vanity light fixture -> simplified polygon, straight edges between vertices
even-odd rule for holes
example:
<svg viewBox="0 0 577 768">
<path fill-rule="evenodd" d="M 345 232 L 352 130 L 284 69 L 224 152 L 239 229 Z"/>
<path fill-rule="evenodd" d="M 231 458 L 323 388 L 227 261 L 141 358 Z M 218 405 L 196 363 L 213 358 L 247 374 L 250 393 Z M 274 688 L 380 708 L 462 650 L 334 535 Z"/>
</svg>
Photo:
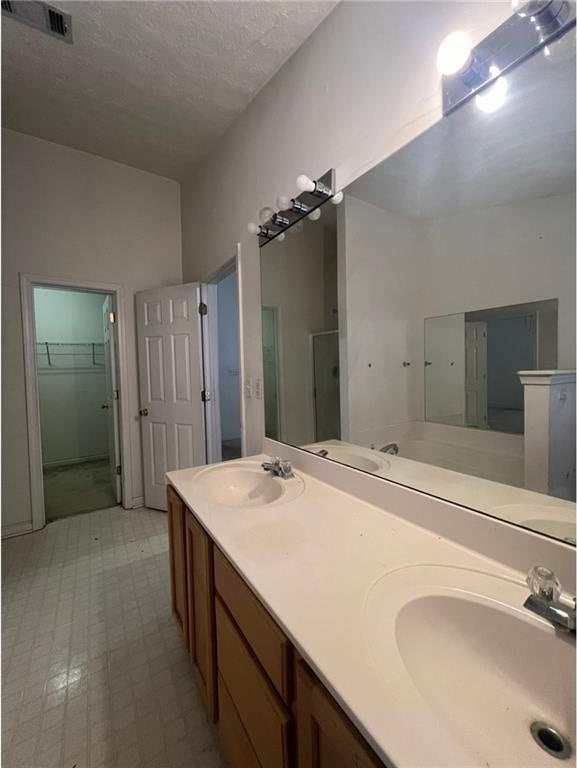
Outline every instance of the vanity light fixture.
<svg viewBox="0 0 577 768">
<path fill-rule="evenodd" d="M 343 201 L 344 197 L 344 193 L 342 191 L 338 191 L 331 199 L 331 203 L 334 205 L 338 205 Z"/>
<path fill-rule="evenodd" d="M 566 0 L 513 0 L 512 6 L 515 13 L 477 45 L 470 49 L 467 33 L 454 31 L 443 40 L 437 56 L 437 66 L 443 77 L 443 114 L 447 115 L 474 96 L 478 96 L 477 107 L 485 112 L 493 112 L 505 102 L 508 86 L 503 76 L 508 70 L 520 64 L 533 54 L 554 42 L 570 28 L 575 27 L 576 17 L 575 4 Z"/>
<path fill-rule="evenodd" d="M 336 205 L 343 200 L 343 193 L 339 192 L 333 196 L 333 191 L 335 187 L 335 172 L 333 168 L 314 181 L 302 173 L 297 180 L 297 186 L 301 191 L 298 196 L 292 197 L 282 195 L 277 198 L 277 205 L 280 212 L 276 212 L 268 206 L 263 207 L 259 212 L 260 225 L 252 222 L 247 225 L 249 233 L 257 235 L 259 239 L 259 245 L 262 246 L 274 239 L 284 239 L 285 231 L 294 232 L 302 230 L 302 218 L 307 217 L 314 221 L 318 220 L 321 215 L 320 206 L 330 198 Z"/>
</svg>

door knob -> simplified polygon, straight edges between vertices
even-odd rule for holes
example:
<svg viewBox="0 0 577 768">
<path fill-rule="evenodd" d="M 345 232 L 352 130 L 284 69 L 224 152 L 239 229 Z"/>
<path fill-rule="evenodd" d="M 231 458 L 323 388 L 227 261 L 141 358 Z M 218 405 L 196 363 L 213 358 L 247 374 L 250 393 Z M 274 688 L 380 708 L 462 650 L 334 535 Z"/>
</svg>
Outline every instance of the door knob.
<svg viewBox="0 0 577 768">
<path fill-rule="evenodd" d="M 101 405 L 101 409 L 109 409 L 110 407 L 111 406 L 107 403 L 105 403 Z"/>
<path fill-rule="evenodd" d="M 147 408 L 143 408 L 139 410 L 139 414 L 142 416 L 148 416 L 148 412 L 149 413 Z"/>
</svg>

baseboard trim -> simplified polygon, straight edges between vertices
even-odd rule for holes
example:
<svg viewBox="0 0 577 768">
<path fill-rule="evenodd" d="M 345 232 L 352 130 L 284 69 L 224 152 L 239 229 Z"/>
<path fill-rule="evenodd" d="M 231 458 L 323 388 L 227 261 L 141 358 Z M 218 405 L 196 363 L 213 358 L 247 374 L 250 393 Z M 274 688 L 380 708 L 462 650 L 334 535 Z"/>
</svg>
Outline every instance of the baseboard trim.
<svg viewBox="0 0 577 768">
<path fill-rule="evenodd" d="M 29 533 L 33 531 L 31 520 L 26 522 L 16 523 L 2 526 L 1 537 L 2 539 L 9 538 Z"/>
<path fill-rule="evenodd" d="M 43 462 L 43 468 L 56 468 L 56 467 L 72 465 L 91 462 L 101 461 L 108 458 L 108 454 L 101 455 L 92 455 L 84 457 L 78 457 L 47 462 Z"/>
</svg>

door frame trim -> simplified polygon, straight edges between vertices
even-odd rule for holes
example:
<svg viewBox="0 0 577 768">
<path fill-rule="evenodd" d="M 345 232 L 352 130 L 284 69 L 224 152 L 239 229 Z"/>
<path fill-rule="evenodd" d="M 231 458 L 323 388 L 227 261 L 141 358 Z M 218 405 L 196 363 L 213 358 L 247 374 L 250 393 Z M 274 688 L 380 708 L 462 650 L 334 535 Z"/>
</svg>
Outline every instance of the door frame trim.
<svg viewBox="0 0 577 768">
<path fill-rule="evenodd" d="M 117 319 L 117 351 L 118 379 L 120 392 L 119 409 L 119 422 L 122 471 L 122 505 L 128 509 L 132 504 L 132 454 L 128 400 L 129 391 L 126 340 L 126 311 L 123 285 L 62 278 L 34 274 L 20 273 L 20 287 L 23 333 L 25 380 L 25 398 L 26 402 L 30 489 L 32 516 L 32 530 L 39 530 L 46 525 L 43 480 L 42 448 L 40 422 L 38 379 L 35 349 L 36 338 L 33 288 L 39 286 L 86 291 L 110 294 L 114 296 L 115 308 Z"/>
<path fill-rule="evenodd" d="M 200 322 L 205 322 L 204 331 L 201 337 L 203 372 L 204 380 L 212 394 L 211 402 L 205 404 L 205 424 L 207 444 L 207 463 L 222 462 L 222 427 L 220 415 L 220 383 L 218 347 L 218 300 L 217 289 L 218 283 L 231 274 L 236 274 L 238 317 L 239 385 L 241 457 L 246 455 L 245 418 L 245 407 L 243 394 L 244 369 L 243 364 L 244 356 L 242 326 L 241 267 L 239 249 L 237 253 L 223 264 L 207 278 L 199 282 L 199 291 L 202 301 L 206 302 L 209 308 L 208 314 Z M 211 312 L 211 307 L 216 307 L 217 312 Z"/>
</svg>

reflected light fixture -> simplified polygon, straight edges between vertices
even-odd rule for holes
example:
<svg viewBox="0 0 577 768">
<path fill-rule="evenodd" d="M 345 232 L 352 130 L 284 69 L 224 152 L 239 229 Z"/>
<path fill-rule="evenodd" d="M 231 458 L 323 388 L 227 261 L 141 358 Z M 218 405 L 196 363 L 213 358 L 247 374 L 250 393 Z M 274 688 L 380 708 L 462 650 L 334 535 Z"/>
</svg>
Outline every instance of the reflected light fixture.
<svg viewBox="0 0 577 768">
<path fill-rule="evenodd" d="M 493 65 L 489 69 L 491 76 L 498 78 L 494 82 L 475 96 L 475 104 L 479 110 L 487 114 L 493 113 L 503 105 L 505 101 L 508 89 L 508 84 L 506 78 L 500 76 L 500 69 Z"/>
<path fill-rule="evenodd" d="M 531 17 L 535 16 L 552 4 L 552 0 L 511 0 L 511 8 L 521 18 Z"/>
<path fill-rule="evenodd" d="M 308 214 L 307 218 L 312 221 L 316 221 L 320 219 L 321 215 L 321 208 L 317 208 L 314 210 L 309 214 Z"/>
<path fill-rule="evenodd" d="M 439 73 L 443 75 L 452 75 L 464 71 L 470 65 L 472 58 L 471 54 L 473 46 L 471 38 L 467 32 L 457 30 L 446 36 L 439 47 L 436 62 Z"/>
<path fill-rule="evenodd" d="M 331 201 L 333 205 L 339 205 L 342 201 L 344 198 L 344 194 L 342 191 L 338 191 L 331 199 Z"/>
</svg>

